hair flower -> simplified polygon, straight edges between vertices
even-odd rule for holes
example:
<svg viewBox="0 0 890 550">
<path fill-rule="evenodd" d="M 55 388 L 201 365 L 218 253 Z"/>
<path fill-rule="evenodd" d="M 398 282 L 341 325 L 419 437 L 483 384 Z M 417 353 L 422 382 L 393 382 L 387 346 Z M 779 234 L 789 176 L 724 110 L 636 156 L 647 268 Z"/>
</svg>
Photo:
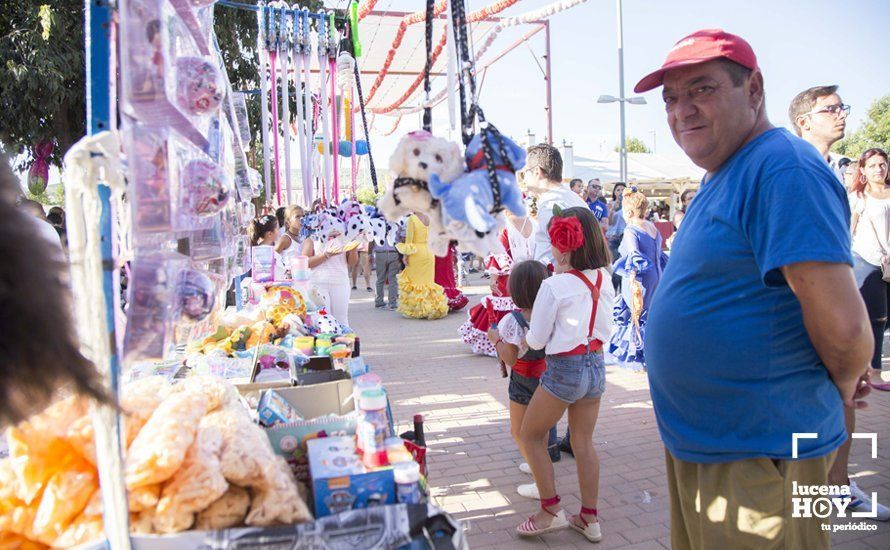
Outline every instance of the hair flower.
<svg viewBox="0 0 890 550">
<path fill-rule="evenodd" d="M 554 217 L 549 228 L 549 235 L 553 246 L 562 253 L 571 252 L 581 247 L 584 242 L 584 236 L 582 227 L 578 218 L 572 217 Z"/>
</svg>

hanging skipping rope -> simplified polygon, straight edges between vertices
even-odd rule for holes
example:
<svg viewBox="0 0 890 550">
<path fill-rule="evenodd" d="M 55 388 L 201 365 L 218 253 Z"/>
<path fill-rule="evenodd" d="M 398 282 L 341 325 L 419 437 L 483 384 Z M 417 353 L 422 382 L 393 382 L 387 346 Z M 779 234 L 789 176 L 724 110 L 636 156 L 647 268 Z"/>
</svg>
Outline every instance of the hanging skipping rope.
<svg viewBox="0 0 890 550">
<path fill-rule="evenodd" d="M 269 7 L 268 30 L 268 41 L 271 41 L 269 52 L 271 79 L 271 86 L 272 122 L 273 134 L 274 178 L 277 202 L 280 206 L 281 202 L 280 158 L 278 103 L 278 82 L 277 61 L 279 45 L 279 37 L 277 33 L 278 26 L 276 23 L 276 9 Z"/>
<path fill-rule="evenodd" d="M 332 126 L 332 138 L 330 143 L 326 141 L 325 146 L 330 148 L 333 161 L 333 181 L 332 190 L 333 204 L 339 204 L 339 157 L 338 153 L 339 145 L 339 126 L 340 112 L 337 91 L 337 82 L 336 59 L 337 52 L 335 32 L 336 32 L 334 14 L 331 12 L 328 24 L 328 65 L 330 76 L 330 102 Z"/>
<path fill-rule="evenodd" d="M 284 204 L 291 205 L 291 166 L 290 113 L 290 80 L 288 71 L 290 55 L 293 43 L 293 28 L 290 23 L 291 19 L 288 15 L 289 8 L 287 4 L 279 1 L 279 47 L 282 112 L 283 117 L 282 124 L 285 164 L 284 162 L 285 196 Z"/>
<path fill-rule="evenodd" d="M 266 20 L 267 12 L 264 2 L 260 1 L 258 5 L 257 17 L 258 25 L 258 33 L 257 46 L 259 57 L 259 75 L 261 91 L 261 130 L 263 150 L 263 160 L 265 191 L 266 202 L 271 203 L 271 158 L 270 143 L 268 134 L 269 118 L 269 86 L 267 69 L 268 65 L 268 52 L 270 45 L 266 30 Z"/>
<path fill-rule="evenodd" d="M 293 48 L 295 66 L 293 74 L 295 83 L 297 114 L 297 128 L 298 148 L 300 156 L 301 178 L 303 193 L 303 202 L 306 207 L 310 207 L 313 199 L 311 180 L 311 156 L 307 156 L 307 140 L 311 145 L 311 140 L 307 135 L 307 124 L 306 115 L 308 110 L 305 104 L 306 93 L 308 87 L 304 89 L 304 64 L 309 65 L 308 55 L 311 50 L 311 45 L 308 40 L 308 34 L 304 31 L 308 26 L 308 12 L 304 9 L 293 13 L 293 26 L 295 33 Z"/>
<path fill-rule="evenodd" d="M 323 167 L 324 179 L 321 184 L 323 202 L 327 203 L 330 189 L 331 177 L 330 119 L 328 111 L 328 105 L 329 101 L 327 83 L 329 63 L 328 56 L 329 42 L 327 24 L 327 13 L 322 9 L 319 13 L 318 36 L 319 47 L 318 51 L 320 70 L 320 89 L 319 94 L 322 131 L 322 138 L 321 151 L 323 155 Z"/>
<path fill-rule="evenodd" d="M 462 127 L 462 138 L 465 146 L 469 143 L 473 136 L 474 121 L 478 118 L 482 141 L 482 148 L 493 196 L 492 214 L 503 211 L 504 207 L 502 203 L 500 188 L 493 158 L 491 139 L 496 141 L 499 153 L 510 172 L 515 171 L 507 155 L 506 146 L 502 136 L 495 127 L 487 122 L 477 100 L 473 61 L 469 54 L 466 17 L 464 0 L 455 0 L 452 9 L 452 22 L 459 54 L 460 76 L 460 86 L 459 90 Z M 470 104 L 467 108 L 467 98 Z M 465 87 L 469 87 L 468 94 Z"/>
<path fill-rule="evenodd" d="M 422 121 L 423 131 L 432 132 L 432 106 L 430 102 L 430 92 L 431 88 L 430 81 L 430 74 L 432 67 L 432 42 L 433 28 L 434 8 L 435 0 L 426 0 L 425 27 L 426 61 L 424 71 L 424 84 L 423 117 Z"/>
</svg>

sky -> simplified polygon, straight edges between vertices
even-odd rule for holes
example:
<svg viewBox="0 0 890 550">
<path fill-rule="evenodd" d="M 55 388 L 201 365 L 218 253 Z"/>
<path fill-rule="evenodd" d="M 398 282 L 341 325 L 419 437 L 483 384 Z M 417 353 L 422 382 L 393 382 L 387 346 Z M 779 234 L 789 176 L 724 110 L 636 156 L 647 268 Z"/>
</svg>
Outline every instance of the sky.
<svg viewBox="0 0 890 550">
<path fill-rule="evenodd" d="M 752 45 L 764 75 L 768 115 L 775 125 L 788 127 L 787 107 L 797 92 L 816 85 L 837 84 L 843 101 L 852 106 L 847 132 L 858 128 L 872 101 L 890 92 L 890 71 L 885 67 L 890 49 L 890 0 L 846 0 L 842 3 L 818 0 L 623 0 L 625 89 L 626 98 L 633 96 L 632 88 L 641 77 L 659 67 L 675 41 L 698 29 L 719 27 L 743 37 Z M 612 150 L 619 141 L 619 111 L 617 103 L 597 105 L 596 98 L 604 94 L 619 96 L 616 0 L 590 0 L 579 6 L 551 17 L 552 81 L 554 144 L 573 143 L 576 156 Z M 489 69 L 479 100 L 489 120 L 509 136 L 524 137 L 530 129 L 541 141 L 545 134 L 545 87 L 543 77 L 529 49 L 542 56 L 545 46 L 542 32 L 531 38 L 527 47 L 519 47 Z M 639 137 L 660 154 L 683 156 L 668 129 L 659 89 L 643 94 L 648 104 L 626 106 L 626 130 L 628 137 Z M 388 158 L 399 135 L 420 126 L 416 116 L 405 120 L 396 135 L 386 138 L 371 135 L 376 157 Z M 377 10 L 422 10 L 424 0 L 378 0 Z M 522 0 L 502 14 L 517 15 L 550 4 L 553 0 Z M 448 127 L 445 104 L 434 112 L 434 130 Z M 504 33 L 489 52 L 497 52 L 517 36 Z M 495 0 L 468 0 L 469 12 L 491 4 Z"/>
</svg>

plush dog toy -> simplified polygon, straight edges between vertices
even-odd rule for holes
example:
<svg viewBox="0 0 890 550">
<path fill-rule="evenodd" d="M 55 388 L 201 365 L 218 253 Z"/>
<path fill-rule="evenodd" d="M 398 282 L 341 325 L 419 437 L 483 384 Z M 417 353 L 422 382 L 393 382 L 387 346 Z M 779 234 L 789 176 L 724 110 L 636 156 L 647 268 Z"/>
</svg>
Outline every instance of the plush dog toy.
<svg viewBox="0 0 890 550">
<path fill-rule="evenodd" d="M 433 198 L 428 189 L 428 181 L 434 174 L 441 181 L 449 182 L 460 176 L 464 169 L 464 163 L 460 156 L 460 149 L 456 144 L 441 138 L 437 138 L 425 131 L 415 131 L 404 136 L 390 159 L 390 169 L 395 177 L 390 188 L 378 202 L 378 209 L 388 220 L 394 221 L 413 212 L 425 213 L 430 219 L 429 238 L 430 249 L 436 255 L 445 256 L 450 239 L 444 229 L 440 206 Z"/>
<path fill-rule="evenodd" d="M 464 233 L 462 226 L 468 226 L 482 239 L 504 225 L 504 220 L 493 211 L 495 202 L 483 145 L 483 137 L 490 145 L 491 160 L 494 164 L 501 204 L 517 216 L 522 216 L 526 214 L 521 192 L 515 178 L 515 172 L 525 166 L 526 152 L 511 140 L 500 135 L 490 124 L 472 139 L 467 147 L 466 161 L 469 172 L 450 183 L 434 174 L 430 177 L 429 188 L 433 197 L 441 201 L 445 226 L 449 232 Z M 463 245 L 473 245 L 458 238 Z"/>
</svg>

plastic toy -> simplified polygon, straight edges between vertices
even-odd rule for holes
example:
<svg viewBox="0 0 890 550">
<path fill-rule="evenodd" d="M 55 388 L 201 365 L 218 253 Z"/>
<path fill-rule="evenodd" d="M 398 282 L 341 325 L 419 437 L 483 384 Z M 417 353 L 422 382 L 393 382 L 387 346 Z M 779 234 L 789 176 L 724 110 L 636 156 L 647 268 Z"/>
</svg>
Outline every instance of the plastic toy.
<svg viewBox="0 0 890 550">
<path fill-rule="evenodd" d="M 187 113 L 193 115 L 203 115 L 208 114 L 219 107 L 223 99 L 225 86 L 224 81 L 219 69 L 212 63 L 200 57 L 182 57 L 176 60 L 176 94 L 175 98 L 177 105 Z"/>
<path fill-rule="evenodd" d="M 177 287 L 177 294 L 178 302 L 181 308 L 182 315 L 186 318 L 193 321 L 202 321 L 214 310 L 216 289 L 213 282 L 205 273 L 192 269 L 187 269 L 180 272 L 179 281 Z"/>
<path fill-rule="evenodd" d="M 181 192 L 183 193 L 188 211 L 197 216 L 210 216 L 219 213 L 228 203 L 230 196 L 224 170 L 216 164 L 202 159 L 197 159 L 190 162 L 183 168 L 181 176 Z"/>
</svg>

